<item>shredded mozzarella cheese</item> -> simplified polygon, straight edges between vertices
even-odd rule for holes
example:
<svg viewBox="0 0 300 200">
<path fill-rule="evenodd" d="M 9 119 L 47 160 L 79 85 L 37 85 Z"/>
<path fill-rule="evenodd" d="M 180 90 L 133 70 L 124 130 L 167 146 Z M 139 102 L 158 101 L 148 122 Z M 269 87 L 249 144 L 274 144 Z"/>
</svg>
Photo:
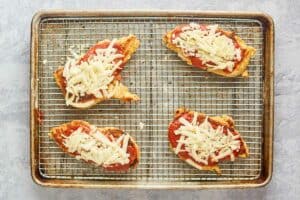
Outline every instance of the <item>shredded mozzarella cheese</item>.
<svg viewBox="0 0 300 200">
<path fill-rule="evenodd" d="M 208 120 L 208 116 L 200 125 L 197 121 L 198 115 L 195 111 L 192 122 L 187 121 L 184 117 L 179 118 L 179 122 L 183 125 L 175 131 L 175 135 L 180 135 L 179 141 L 177 139 L 177 145 L 175 149 L 174 148 L 176 155 L 180 152 L 188 152 L 189 155 L 198 162 L 208 165 L 209 159 L 210 158 L 215 162 L 228 156 L 230 156 L 231 160 L 233 161 L 235 157 L 233 151 L 239 151 L 241 143 L 240 139 L 240 135 L 233 135 L 228 128 L 227 130 L 228 134 L 227 135 L 223 133 L 224 126 L 218 126 L 215 130 L 212 126 Z"/>
<path fill-rule="evenodd" d="M 206 26 L 206 30 L 202 30 L 199 24 L 192 23 L 187 26 L 183 27 L 181 32 L 177 38 L 173 33 L 172 38 L 172 43 L 178 47 L 183 49 L 183 52 L 188 56 L 193 56 L 201 59 L 202 63 L 206 66 L 212 70 L 222 69 L 221 70 L 227 69 L 230 73 L 233 69 L 236 61 L 241 61 L 241 49 L 234 46 L 233 40 L 225 35 L 218 31 L 218 25 L 210 25 Z"/>
<path fill-rule="evenodd" d="M 113 164 L 125 164 L 129 163 L 129 154 L 127 153 L 127 149 L 130 137 L 127 133 L 121 136 L 116 140 L 114 138 L 110 140 L 103 134 L 99 131 L 97 129 L 95 126 L 91 126 L 91 132 L 88 134 L 84 133 L 81 127 L 74 131 L 71 135 L 67 137 L 63 135 L 64 139 L 63 143 L 70 153 L 75 153 L 76 151 L 79 155 L 76 156 L 76 159 L 81 159 L 87 161 L 92 161 L 100 166 L 107 166 Z"/>
<path fill-rule="evenodd" d="M 116 63 L 115 59 L 124 57 L 124 54 L 117 54 L 117 49 L 113 47 L 117 39 L 112 40 L 108 47 L 104 49 L 96 49 L 95 54 L 96 55 L 90 56 L 88 60 L 79 63 L 80 57 L 74 52 L 72 52 L 73 58 L 68 58 L 68 60 L 64 67 L 63 76 L 66 80 L 66 94 L 65 96 L 67 105 L 70 105 L 74 102 L 78 102 L 80 98 L 86 95 L 93 95 L 97 98 L 105 97 L 109 98 L 113 95 L 112 91 L 108 92 L 108 86 L 114 79 L 113 73 L 119 68 L 122 63 L 122 60 Z"/>
<path fill-rule="evenodd" d="M 141 130 L 143 130 L 145 125 L 143 122 L 139 122 L 140 131 Z"/>
</svg>

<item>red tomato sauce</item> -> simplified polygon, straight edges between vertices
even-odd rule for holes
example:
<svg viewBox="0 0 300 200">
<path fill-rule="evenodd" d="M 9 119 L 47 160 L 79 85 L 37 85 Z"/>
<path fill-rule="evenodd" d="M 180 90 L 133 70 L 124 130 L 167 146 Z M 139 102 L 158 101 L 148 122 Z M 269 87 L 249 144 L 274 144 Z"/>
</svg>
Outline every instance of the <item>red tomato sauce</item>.
<svg viewBox="0 0 300 200">
<path fill-rule="evenodd" d="M 38 124 L 42 124 L 44 120 L 44 115 L 42 111 L 40 109 L 36 108 L 34 110 L 35 118 L 38 123 Z"/>
<path fill-rule="evenodd" d="M 174 121 L 170 124 L 168 132 L 168 137 L 172 148 L 176 148 L 181 135 L 175 135 L 175 131 L 181 127 L 182 125 L 180 121 L 179 123 L 179 118 L 184 117 L 187 121 L 191 122 L 193 118 L 193 114 L 186 112 L 181 114 L 181 115 L 174 119 Z M 179 152 L 178 155 L 181 158 L 185 160 L 190 159 L 197 163 L 198 165 L 203 166 L 205 165 L 204 164 L 196 161 L 187 151 L 183 151 L 185 152 Z M 245 154 L 245 149 L 243 144 L 242 146 L 242 141 L 240 137 L 240 139 L 241 143 L 239 151 L 236 150 L 232 152 L 236 158 L 240 154 Z M 230 160 L 230 155 L 226 157 L 221 159 L 217 162 L 211 159 L 213 158 L 209 157 L 208 159 L 208 165 L 204 166 L 212 166 L 223 160 Z M 228 128 L 233 135 L 237 135 L 238 133 L 232 128 L 230 128 L 224 125 L 223 134 L 227 135 Z M 217 122 L 209 118 L 208 119 L 209 122 L 215 130 L 219 125 L 222 125 Z M 198 117 L 197 121 L 201 124 L 205 119 L 205 117 L 203 116 L 198 116 Z M 184 143 L 181 147 L 181 150 L 185 150 L 185 146 Z M 220 152 L 215 152 L 216 155 L 220 154 L 218 153 Z"/>
<path fill-rule="evenodd" d="M 193 56 L 187 56 L 191 61 L 193 66 L 197 67 L 198 68 L 206 70 L 207 68 L 207 67 L 200 58 Z M 182 28 L 187 26 L 189 25 L 182 25 L 177 27 L 176 27 L 173 31 L 171 35 L 171 40 L 173 40 L 178 37 L 183 32 Z M 221 35 L 225 35 L 231 39 L 232 39 L 233 42 L 236 48 L 240 48 L 241 50 L 241 57 L 243 57 L 244 53 L 244 51 L 240 46 L 234 37 L 226 35 L 222 30 L 219 30 L 217 31 L 221 33 Z M 239 61 L 235 61 L 235 66 L 234 64 L 233 71 L 234 71 L 241 61 L 242 59 Z M 203 30 L 207 30 L 207 26 L 205 25 L 200 25 L 200 29 Z M 223 71 L 227 73 L 231 73 L 227 68 L 223 70 Z M 209 62 L 206 64 L 214 65 L 214 63 L 213 62 Z"/>
</svg>

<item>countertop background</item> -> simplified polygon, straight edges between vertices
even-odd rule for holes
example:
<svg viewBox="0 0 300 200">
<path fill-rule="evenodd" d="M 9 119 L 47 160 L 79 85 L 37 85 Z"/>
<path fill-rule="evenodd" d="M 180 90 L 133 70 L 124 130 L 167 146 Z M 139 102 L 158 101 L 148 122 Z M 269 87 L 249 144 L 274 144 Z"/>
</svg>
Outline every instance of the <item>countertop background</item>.
<svg viewBox="0 0 300 200">
<path fill-rule="evenodd" d="M 283 1 L 277 0 L 270 1 L 254 0 L 237 1 L 233 0 L 216 1 L 190 0 L 180 1 L 152 0 L 154 1 L 140 0 L 133 1 L 127 0 L 118 1 L 106 0 L 83 1 L 79 0 L 71 1 L 53 0 L 33 1 L 15 0 L 0 0 L 0 96 L 0 149 L 0 199 L 65 199 L 82 200 L 91 199 L 198 199 L 300 199 L 300 132 L 299 128 L 300 120 L 300 69 L 298 59 L 300 55 L 300 0 Z M 261 11 L 270 14 L 275 22 L 275 120 L 274 162 L 274 169 L 272 181 L 266 187 L 257 189 L 217 190 L 138 190 L 88 189 L 61 189 L 40 187 L 33 182 L 30 175 L 29 142 L 29 72 L 30 66 L 29 62 L 30 50 L 30 23 L 35 12 L 41 9 L 59 9 L 151 9 L 204 10 L 249 11 Z"/>
</svg>

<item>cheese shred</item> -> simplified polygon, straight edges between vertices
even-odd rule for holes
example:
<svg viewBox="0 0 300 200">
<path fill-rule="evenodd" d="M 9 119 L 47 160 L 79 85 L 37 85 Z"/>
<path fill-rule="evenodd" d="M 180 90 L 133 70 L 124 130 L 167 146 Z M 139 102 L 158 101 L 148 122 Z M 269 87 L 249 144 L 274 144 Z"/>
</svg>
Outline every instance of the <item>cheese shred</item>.
<svg viewBox="0 0 300 200">
<path fill-rule="evenodd" d="M 69 58 L 64 67 L 63 76 L 66 81 L 66 93 L 65 97 L 67 105 L 72 105 L 73 102 L 77 103 L 81 97 L 88 95 L 92 95 L 97 98 L 109 98 L 113 96 L 113 91 L 108 91 L 108 86 L 114 79 L 113 73 L 121 66 L 122 60 L 115 62 L 116 59 L 124 58 L 124 55 L 117 53 L 117 49 L 113 47 L 117 40 L 115 39 L 110 42 L 108 47 L 103 49 L 99 48 L 95 50 L 95 55 L 90 56 L 87 61 L 80 62 L 81 56 L 78 56 L 74 51 L 72 54 L 74 58 Z"/>
<path fill-rule="evenodd" d="M 229 129 L 227 129 L 227 135 L 223 133 L 224 127 L 218 125 L 216 129 L 214 129 L 206 116 L 205 120 L 200 124 L 197 120 L 199 114 L 195 112 L 192 122 L 187 121 L 184 117 L 179 118 L 179 121 L 182 125 L 175 131 L 175 135 L 180 135 L 180 137 L 177 141 L 177 145 L 174 150 L 177 155 L 180 152 L 188 152 L 189 155 L 198 162 L 203 164 L 208 165 L 210 157 L 213 162 L 217 162 L 225 157 L 230 156 L 231 160 L 233 161 L 235 157 L 234 155 L 234 151 L 239 151 L 241 144 L 240 135 L 233 135 Z"/>
<path fill-rule="evenodd" d="M 208 25 L 204 30 L 200 25 L 195 23 L 190 24 L 181 28 L 182 32 L 177 36 L 173 33 L 172 38 L 172 43 L 176 46 L 182 49 L 185 55 L 195 57 L 201 60 L 203 65 L 207 66 L 211 70 L 222 70 L 226 69 L 231 72 L 233 71 L 236 62 L 241 60 L 241 48 L 236 48 L 233 42 L 233 39 L 218 31 L 218 25 Z"/>
<path fill-rule="evenodd" d="M 85 133 L 81 127 L 75 130 L 71 135 L 67 137 L 68 136 L 63 135 L 64 141 L 63 143 L 70 153 L 74 153 L 78 154 L 75 159 L 81 159 L 86 161 L 90 161 L 94 162 L 97 166 L 108 166 L 112 164 L 121 164 L 121 165 L 129 163 L 129 154 L 127 153 L 127 149 L 130 138 L 129 134 L 125 134 L 121 136 L 116 140 L 107 138 L 104 134 L 99 131 L 95 126 L 91 126 L 91 131 L 89 134 Z"/>
</svg>

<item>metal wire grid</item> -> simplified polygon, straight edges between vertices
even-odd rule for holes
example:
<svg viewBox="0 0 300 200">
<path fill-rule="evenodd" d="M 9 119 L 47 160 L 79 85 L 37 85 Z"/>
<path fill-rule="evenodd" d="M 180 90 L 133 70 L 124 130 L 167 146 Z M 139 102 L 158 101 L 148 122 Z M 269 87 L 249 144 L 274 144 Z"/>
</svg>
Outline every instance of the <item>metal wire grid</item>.
<svg viewBox="0 0 300 200">
<path fill-rule="evenodd" d="M 44 122 L 39 128 L 39 170 L 42 176 L 47 178 L 70 179 L 165 181 L 245 180 L 254 179 L 261 174 L 262 146 L 262 124 L 263 104 L 262 100 L 263 74 L 262 64 L 263 56 L 263 28 L 257 20 L 202 18 L 186 16 L 169 18 L 165 17 L 112 17 L 90 18 L 47 18 L 40 23 L 39 38 L 39 62 L 38 66 L 39 86 L 38 105 L 44 116 Z M 56 85 L 52 74 L 58 66 L 63 64 L 70 55 L 68 50 L 69 46 L 75 46 L 83 53 L 99 40 L 117 38 L 133 33 L 140 39 L 141 45 L 122 73 L 123 81 L 132 91 L 140 96 L 141 102 L 127 104 L 121 103 L 117 100 L 109 100 L 86 110 L 80 110 L 67 107 L 61 92 Z M 169 149 L 167 135 L 167 128 L 172 118 L 174 110 L 182 106 L 211 115 L 229 114 L 235 119 L 236 126 L 250 148 L 250 156 L 246 159 L 239 159 L 234 162 L 224 162 L 220 164 L 222 171 L 222 177 L 210 172 L 197 170 L 182 161 Z M 256 56 L 250 60 L 249 71 L 250 75 L 249 79 L 237 78 L 225 78 L 202 71 L 188 66 L 162 44 L 162 35 L 179 24 L 192 22 L 211 24 L 217 23 L 225 29 L 234 31 L 250 45 L 257 49 Z M 135 137 L 141 149 L 141 159 L 138 168 L 125 173 L 118 173 L 106 172 L 101 169 L 76 160 L 63 153 L 47 135 L 51 128 L 75 119 L 85 120 L 98 126 L 112 126 L 121 128 Z M 139 126 L 140 121 L 146 125 L 141 131 Z"/>
</svg>

